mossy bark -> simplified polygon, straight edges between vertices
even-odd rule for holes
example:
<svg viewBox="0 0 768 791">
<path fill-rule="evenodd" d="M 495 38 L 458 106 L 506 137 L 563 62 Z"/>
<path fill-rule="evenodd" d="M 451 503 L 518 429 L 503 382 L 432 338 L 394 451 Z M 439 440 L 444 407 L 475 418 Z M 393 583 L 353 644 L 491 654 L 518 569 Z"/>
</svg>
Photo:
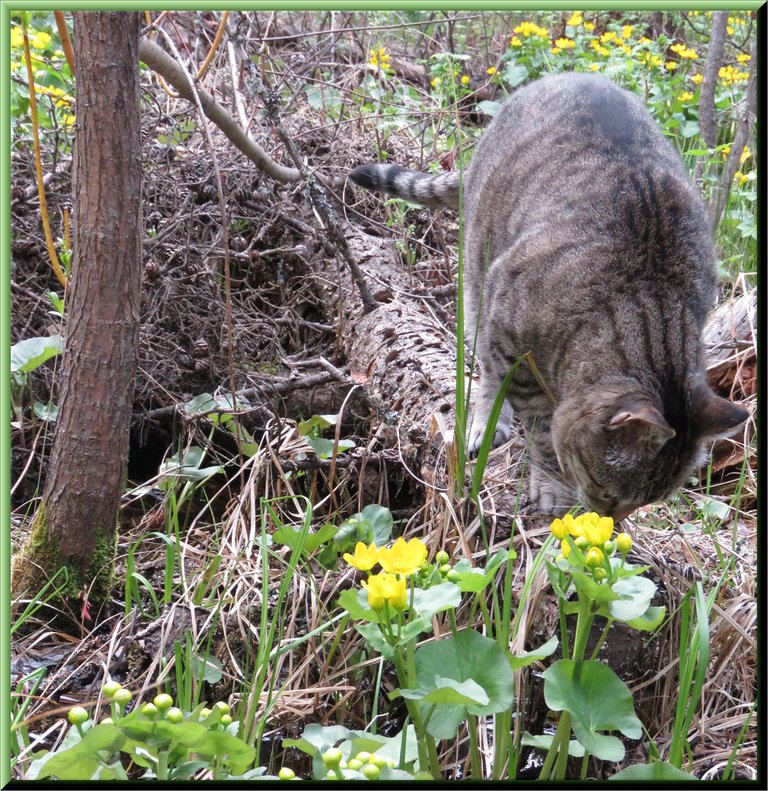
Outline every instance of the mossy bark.
<svg viewBox="0 0 768 791">
<path fill-rule="evenodd" d="M 51 596 L 50 603 L 54 605 L 59 601 L 78 597 L 82 592 L 86 592 L 89 601 L 104 601 L 109 595 L 113 586 L 116 531 L 96 533 L 92 557 L 84 564 L 81 558 L 65 556 L 62 552 L 61 539 L 50 528 L 47 509 L 44 503 L 38 507 L 32 522 L 29 538 L 24 546 L 13 559 L 11 574 L 11 586 L 16 595 L 25 598 L 35 598 L 52 579 L 51 588 L 46 590 L 44 598 Z"/>
</svg>

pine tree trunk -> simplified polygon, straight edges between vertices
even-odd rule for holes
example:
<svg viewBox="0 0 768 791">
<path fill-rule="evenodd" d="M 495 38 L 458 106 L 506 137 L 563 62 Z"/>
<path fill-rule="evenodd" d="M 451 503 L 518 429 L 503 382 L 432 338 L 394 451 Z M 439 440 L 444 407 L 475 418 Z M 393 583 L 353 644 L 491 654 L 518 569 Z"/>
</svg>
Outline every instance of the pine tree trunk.
<svg viewBox="0 0 768 791">
<path fill-rule="evenodd" d="M 74 156 L 74 212 L 72 276 L 67 291 L 67 323 L 58 419 L 46 486 L 26 545 L 14 560 L 12 587 L 14 596 L 32 595 L 62 567 L 67 568 L 67 584 L 62 593 L 98 602 L 109 593 L 119 506 L 126 474 L 132 395 L 138 343 L 141 270 L 141 161 L 138 50 L 140 15 L 133 12 L 80 12 L 74 14 L 74 44 L 77 93 Z"/>
</svg>

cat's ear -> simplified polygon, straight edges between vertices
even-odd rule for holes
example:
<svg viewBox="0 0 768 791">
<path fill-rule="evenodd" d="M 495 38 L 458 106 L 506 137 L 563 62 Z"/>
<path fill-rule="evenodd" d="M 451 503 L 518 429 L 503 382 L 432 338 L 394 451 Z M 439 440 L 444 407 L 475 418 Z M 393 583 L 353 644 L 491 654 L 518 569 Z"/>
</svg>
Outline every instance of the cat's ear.
<svg viewBox="0 0 768 791">
<path fill-rule="evenodd" d="M 639 404 L 628 409 L 621 410 L 615 414 L 608 424 L 610 429 L 620 431 L 634 444 L 644 443 L 661 446 L 669 439 L 675 436 L 675 431 L 667 422 L 661 413 L 655 408 L 646 404 Z"/>
<path fill-rule="evenodd" d="M 717 395 L 705 386 L 698 389 L 694 397 L 691 408 L 691 420 L 693 433 L 699 439 L 708 440 L 728 436 L 732 431 L 749 417 L 749 411 L 743 407 Z"/>
</svg>

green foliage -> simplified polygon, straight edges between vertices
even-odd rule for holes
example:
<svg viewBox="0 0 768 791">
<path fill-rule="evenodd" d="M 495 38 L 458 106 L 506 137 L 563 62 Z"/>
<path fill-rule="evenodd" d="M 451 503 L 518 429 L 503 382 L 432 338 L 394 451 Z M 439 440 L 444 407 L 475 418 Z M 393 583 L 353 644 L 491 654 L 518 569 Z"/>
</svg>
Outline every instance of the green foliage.
<svg viewBox="0 0 768 791">
<path fill-rule="evenodd" d="M 126 714 L 124 708 L 132 697 L 129 692 L 113 682 L 105 686 L 105 697 L 110 700 L 111 716 L 98 723 L 88 719 L 86 710 L 76 706 L 69 718 L 73 725 L 56 750 L 37 753 L 27 774 L 27 779 L 35 780 L 52 779 L 74 781 L 101 780 L 128 780 L 121 761 L 122 755 L 144 770 L 140 779 L 166 781 L 191 779 L 201 770 L 209 770 L 215 779 L 243 779 L 263 775 L 264 769 L 250 770 L 257 752 L 238 736 L 239 723 L 230 719 L 228 705 L 219 702 L 210 710 L 201 705 L 190 711 L 183 711 L 160 700 L 163 696 L 156 696 L 157 703 L 147 703 Z"/>
<path fill-rule="evenodd" d="M 330 458 L 336 454 L 355 447 L 355 442 L 351 440 L 340 439 L 336 441 L 327 439 L 320 436 L 321 431 L 336 426 L 340 415 L 314 415 L 309 419 L 298 423 L 298 430 L 319 457 L 323 459 Z"/>
</svg>

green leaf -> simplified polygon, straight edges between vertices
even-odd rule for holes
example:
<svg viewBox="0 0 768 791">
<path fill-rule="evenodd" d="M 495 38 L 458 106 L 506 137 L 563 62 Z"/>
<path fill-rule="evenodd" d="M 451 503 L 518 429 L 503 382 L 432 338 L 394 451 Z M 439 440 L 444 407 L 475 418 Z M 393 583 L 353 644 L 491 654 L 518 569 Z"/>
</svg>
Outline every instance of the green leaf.
<svg viewBox="0 0 768 791">
<path fill-rule="evenodd" d="M 601 602 L 614 600 L 619 598 L 619 595 L 612 590 L 611 586 L 605 583 L 601 584 L 595 581 L 592 576 L 581 571 L 574 569 L 571 572 L 573 580 L 577 588 L 584 594 L 595 601 Z"/>
<path fill-rule="evenodd" d="M 666 615 L 666 609 L 663 605 L 656 607 L 650 607 L 639 617 L 626 621 L 628 626 L 639 631 L 654 631 L 661 625 Z"/>
<path fill-rule="evenodd" d="M 273 536 L 274 541 L 285 545 L 293 549 L 301 546 L 302 553 L 306 555 L 312 554 L 317 548 L 331 540 L 336 534 L 338 529 L 333 525 L 327 523 L 314 533 L 300 528 L 298 529 L 285 525 L 274 531 Z"/>
<path fill-rule="evenodd" d="M 353 619 L 368 621 L 374 623 L 380 623 L 383 617 L 379 613 L 384 611 L 378 611 L 374 610 L 368 606 L 368 594 L 363 588 L 353 588 L 345 590 L 339 595 L 338 605 L 348 612 Z"/>
<path fill-rule="evenodd" d="M 608 666 L 598 661 L 589 661 L 578 663 L 572 660 L 558 660 L 543 675 L 545 680 L 544 693 L 547 706 L 554 711 L 568 711 L 571 715 L 574 734 L 586 750 L 601 760 L 620 761 L 624 756 L 624 746 L 618 738 L 599 733 L 599 731 L 618 730 L 629 738 L 637 739 L 642 736 L 642 726 L 634 711 L 632 695 L 628 688 Z"/>
<path fill-rule="evenodd" d="M 339 528 L 335 540 L 340 552 L 353 551 L 356 543 L 362 541 L 367 544 L 375 543 L 377 547 L 385 546 L 392 534 L 393 522 L 391 512 L 385 507 L 371 503 L 360 512 L 345 520 Z"/>
<path fill-rule="evenodd" d="M 316 724 L 309 724 L 305 728 L 300 739 L 285 739 L 281 742 L 283 747 L 294 747 L 311 756 L 320 755 L 328 749 L 343 740 L 355 737 L 359 733 L 342 726 L 323 726 Z"/>
<path fill-rule="evenodd" d="M 459 560 L 452 569 L 459 575 L 455 582 L 461 592 L 477 593 L 486 588 L 511 554 L 509 550 L 500 550 L 489 559 L 484 570 L 473 566 L 468 559 Z"/>
<path fill-rule="evenodd" d="M 552 655 L 556 650 L 559 644 L 558 636 L 553 635 L 547 642 L 537 649 L 532 650 L 515 656 L 510 656 L 509 661 L 512 668 L 516 670 L 529 665 L 536 661 L 540 661 Z"/>
<path fill-rule="evenodd" d="M 680 130 L 680 135 L 685 138 L 693 137 L 699 134 L 700 130 L 699 123 L 694 120 L 687 120 L 682 123 Z"/>
<path fill-rule="evenodd" d="M 521 64 L 517 64 L 510 62 L 505 70 L 503 74 L 503 79 L 508 83 L 510 87 L 514 88 L 522 84 L 528 77 L 528 72 L 525 66 Z"/>
<path fill-rule="evenodd" d="M 337 445 L 334 440 L 331 440 L 320 437 L 305 437 L 306 441 L 319 457 L 325 459 L 330 458 L 334 452 L 334 448 L 337 448 L 337 453 L 341 453 L 356 446 L 354 440 L 340 439 Z"/>
<path fill-rule="evenodd" d="M 49 760 L 45 762 L 38 775 L 38 780 L 50 777 L 62 780 L 90 780 L 101 765 L 98 754 L 102 750 L 113 753 L 119 750 L 125 742 L 125 736 L 120 728 L 113 725 L 98 724 L 88 730 L 80 741 L 72 748 L 59 751 L 51 756 Z"/>
<path fill-rule="evenodd" d="M 61 335 L 57 335 L 31 338 L 20 341 L 12 346 L 10 351 L 11 373 L 24 372 L 32 372 L 49 359 L 64 351 L 64 342 Z"/>
<path fill-rule="evenodd" d="M 223 667 L 221 661 L 213 656 L 204 657 L 195 655 L 192 659 L 192 665 L 194 669 L 194 673 L 197 679 L 212 684 L 216 684 L 223 678 Z"/>
<path fill-rule="evenodd" d="M 502 102 L 487 100 L 477 103 L 477 110 L 485 115 L 492 117 L 496 114 Z"/>
<path fill-rule="evenodd" d="M 332 415 L 314 415 L 310 418 L 299 423 L 297 427 L 300 434 L 306 437 L 315 436 L 321 431 L 336 425 L 338 418 L 338 414 Z"/>
<path fill-rule="evenodd" d="M 461 600 L 461 593 L 458 587 L 451 582 L 444 582 L 426 589 L 416 588 L 413 593 L 413 609 L 425 619 L 431 619 L 436 613 L 458 607 Z"/>
<path fill-rule="evenodd" d="M 208 393 L 201 393 L 184 404 L 184 411 L 187 417 L 191 417 L 208 412 L 216 408 L 216 403 L 212 395 Z"/>
<path fill-rule="evenodd" d="M 440 690 L 449 684 L 458 689 L 465 689 L 462 685 L 468 680 L 483 690 L 488 703 L 469 703 L 456 706 L 445 703 L 419 703 L 426 714 L 434 704 L 438 708 L 431 717 L 428 731 L 437 738 L 449 738 L 454 735 L 459 724 L 471 713 L 480 716 L 507 710 L 514 700 L 514 674 L 508 662 L 507 655 L 494 641 L 470 629 L 465 629 L 448 638 L 428 643 L 419 648 L 416 653 L 416 688 L 425 699 L 432 691 Z"/>
<path fill-rule="evenodd" d="M 428 703 L 469 706 L 486 706 L 489 702 L 488 696 L 483 688 L 471 678 L 459 683 L 455 679 L 436 676 L 431 689 L 401 689 L 401 694 L 404 698 L 422 701 Z"/>
<path fill-rule="evenodd" d="M 241 774 L 247 770 L 256 758 L 256 750 L 241 739 L 223 731 L 207 730 L 203 742 L 194 748 L 194 752 L 199 755 L 217 759 L 228 765 L 232 774 Z"/>
<path fill-rule="evenodd" d="M 57 405 L 51 402 L 44 404 L 36 400 L 33 405 L 33 411 L 36 416 L 45 421 L 55 422 L 58 417 L 59 410 Z"/>
<path fill-rule="evenodd" d="M 699 781 L 698 777 L 687 772 L 681 770 L 671 764 L 664 762 L 656 762 L 648 764 L 634 764 L 622 770 L 608 778 L 609 780 L 632 781 Z"/>
<path fill-rule="evenodd" d="M 648 577 L 635 576 L 619 580 L 610 585 L 613 591 L 620 597 L 608 603 L 608 609 L 611 617 L 619 621 L 628 621 L 641 616 L 646 612 L 656 591 L 656 586 Z"/>
<path fill-rule="evenodd" d="M 540 735 L 533 735 L 525 731 L 521 741 L 522 745 L 532 747 L 546 751 L 550 749 L 554 734 Z M 584 748 L 577 740 L 569 740 L 568 753 L 571 757 L 577 757 L 579 758 L 584 756 Z"/>
</svg>

